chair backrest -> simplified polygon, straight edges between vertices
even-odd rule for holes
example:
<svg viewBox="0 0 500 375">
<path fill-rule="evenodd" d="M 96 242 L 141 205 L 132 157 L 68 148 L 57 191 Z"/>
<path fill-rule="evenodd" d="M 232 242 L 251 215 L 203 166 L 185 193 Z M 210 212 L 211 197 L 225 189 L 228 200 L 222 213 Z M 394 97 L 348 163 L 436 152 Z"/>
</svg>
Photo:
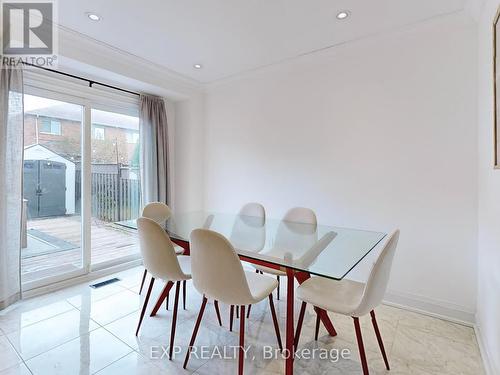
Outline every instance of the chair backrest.
<svg viewBox="0 0 500 375">
<path fill-rule="evenodd" d="M 307 208 L 297 207 L 289 210 L 284 216 L 278 227 L 274 241 L 274 245 L 271 251 L 275 256 L 286 255 L 290 261 L 301 258 L 307 250 L 311 248 L 318 240 L 317 225 L 317 220 L 314 211 Z"/>
<path fill-rule="evenodd" d="M 145 268 L 151 273 L 153 277 L 173 281 L 186 279 L 186 276 L 182 271 L 175 253 L 174 247 L 169 237 L 163 228 L 155 220 L 143 217 L 137 218 L 137 225 L 140 243 L 140 249 Z"/>
<path fill-rule="evenodd" d="M 287 211 L 283 218 L 283 221 L 291 222 L 296 223 L 302 223 L 306 224 L 317 225 L 317 219 L 314 211 L 308 208 L 299 207 L 295 207 Z"/>
<path fill-rule="evenodd" d="M 246 204 L 240 209 L 239 214 L 241 216 L 249 216 L 263 218 L 265 219 L 266 215 L 265 214 L 265 209 L 263 205 L 259 203 L 251 202 L 253 203 L 248 203 Z"/>
<path fill-rule="evenodd" d="M 265 228 L 265 209 L 260 203 L 248 203 L 241 208 L 238 215 L 236 217 L 230 237 L 230 242 L 236 249 L 254 252 L 258 252 L 262 250 L 265 245 L 265 239 L 266 235 Z"/>
<path fill-rule="evenodd" d="M 388 238 L 385 242 L 382 250 L 373 266 L 366 284 L 360 303 L 353 316 L 361 316 L 367 314 L 381 303 L 385 294 L 390 276 L 391 269 L 393 260 L 399 237 L 399 230 L 395 230 Z"/>
<path fill-rule="evenodd" d="M 191 234 L 190 248 L 191 254 L 191 264 L 193 283 L 198 292 L 210 298 L 229 305 L 242 305 L 250 303 L 252 297 L 245 274 L 240 260 L 234 249 L 227 239 L 222 235 L 216 232 L 205 229 L 194 229 Z"/>
<path fill-rule="evenodd" d="M 230 242 L 236 249 L 253 252 L 259 252 L 264 248 L 266 240 L 266 231 L 265 222 L 263 218 L 252 216 L 242 216 L 238 215 L 235 220 L 230 237 Z"/>
<path fill-rule="evenodd" d="M 151 219 L 160 224 L 164 224 L 166 220 L 168 220 L 172 214 L 172 212 L 168 205 L 164 203 L 160 202 L 153 202 L 148 204 L 143 208 L 142 215 L 144 217 Z"/>
</svg>

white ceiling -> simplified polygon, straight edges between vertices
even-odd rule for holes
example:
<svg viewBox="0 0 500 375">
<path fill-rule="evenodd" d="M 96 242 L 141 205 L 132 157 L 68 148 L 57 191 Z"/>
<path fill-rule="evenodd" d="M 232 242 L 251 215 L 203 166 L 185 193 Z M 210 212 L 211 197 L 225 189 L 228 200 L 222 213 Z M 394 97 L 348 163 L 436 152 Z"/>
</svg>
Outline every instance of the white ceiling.
<svg viewBox="0 0 500 375">
<path fill-rule="evenodd" d="M 59 19 L 61 25 L 127 52 L 133 54 L 201 82 L 210 82 L 285 60 L 320 49 L 438 16 L 462 10 L 466 0 L 148 0 L 140 2 L 136 0 L 59 0 Z M 339 10 L 349 9 L 351 17 L 339 22 L 335 17 Z M 91 22 L 84 13 L 89 11 L 95 12 L 103 18 L 100 22 Z M 202 64 L 204 69 L 196 70 L 192 67 L 196 63 Z"/>
</svg>

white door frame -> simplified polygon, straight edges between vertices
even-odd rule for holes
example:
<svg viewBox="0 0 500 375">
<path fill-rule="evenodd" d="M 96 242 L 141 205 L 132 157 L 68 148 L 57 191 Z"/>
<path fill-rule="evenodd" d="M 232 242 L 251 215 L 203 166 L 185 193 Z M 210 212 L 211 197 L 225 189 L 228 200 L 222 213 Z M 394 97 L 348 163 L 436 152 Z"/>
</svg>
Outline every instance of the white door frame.
<svg viewBox="0 0 500 375">
<path fill-rule="evenodd" d="M 84 86 L 80 82 L 76 83 L 69 80 L 56 78 L 45 73 L 26 69 L 24 80 L 24 93 L 78 105 L 82 106 L 82 125 L 81 152 L 82 158 L 81 173 L 82 179 L 81 190 L 81 253 L 82 265 L 80 269 L 28 282 L 22 284 L 22 290 L 27 291 L 43 287 L 73 278 L 79 278 L 92 272 L 105 268 L 136 260 L 138 257 L 131 256 L 103 263 L 93 267 L 91 263 L 91 166 L 92 151 L 91 146 L 92 141 L 91 134 L 91 108 L 126 114 L 137 114 L 139 101 L 137 97 Z M 129 264 L 136 264 L 136 261 Z"/>
</svg>

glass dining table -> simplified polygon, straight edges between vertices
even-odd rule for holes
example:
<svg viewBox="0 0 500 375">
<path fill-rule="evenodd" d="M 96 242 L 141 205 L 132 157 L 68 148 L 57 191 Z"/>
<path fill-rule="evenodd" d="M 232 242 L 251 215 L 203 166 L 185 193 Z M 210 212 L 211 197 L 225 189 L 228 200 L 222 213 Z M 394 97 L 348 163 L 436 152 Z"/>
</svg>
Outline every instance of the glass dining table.
<svg viewBox="0 0 500 375">
<path fill-rule="evenodd" d="M 313 225 L 266 218 L 200 211 L 173 215 L 165 224 L 165 229 L 172 241 L 185 249 L 185 254 L 189 255 L 189 240 L 192 229 L 203 228 L 213 230 L 225 236 L 233 246 L 242 261 L 281 270 L 286 273 L 287 279 L 286 344 L 283 355 L 285 359 L 285 375 L 293 374 L 294 332 L 294 279 L 301 283 L 313 275 L 340 281 L 352 270 L 382 241 L 386 234 L 378 232 L 331 226 L 321 224 Z M 335 336 L 336 331 L 326 312 L 318 308 L 315 308 L 330 335 Z M 131 229 L 137 229 L 136 220 L 116 222 L 116 224 Z"/>
</svg>

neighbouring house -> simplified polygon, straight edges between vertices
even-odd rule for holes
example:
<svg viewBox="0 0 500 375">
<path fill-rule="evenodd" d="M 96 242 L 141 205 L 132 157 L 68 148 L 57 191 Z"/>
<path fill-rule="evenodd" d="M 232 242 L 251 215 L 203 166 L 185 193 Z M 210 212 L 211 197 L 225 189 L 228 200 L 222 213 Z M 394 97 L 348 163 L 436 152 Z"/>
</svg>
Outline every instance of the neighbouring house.
<svg viewBox="0 0 500 375">
<path fill-rule="evenodd" d="M 82 113 L 80 107 L 63 103 L 26 110 L 24 129 L 25 133 L 24 140 L 25 147 L 37 144 L 44 146 L 61 156 L 74 162 L 79 162 L 81 158 Z M 115 164 L 138 166 L 139 160 L 139 134 L 138 119 L 134 117 L 101 111 L 95 111 L 93 115 L 92 134 L 92 163 Z"/>
<path fill-rule="evenodd" d="M 24 197 L 27 201 L 28 218 L 35 218 L 79 214 L 81 203 L 81 173 L 82 137 L 83 131 L 81 106 L 27 95 L 25 96 L 24 137 L 25 152 L 24 159 Z M 132 210 L 129 206 L 133 205 L 133 212 L 137 210 L 139 199 L 139 121 L 137 117 L 97 110 L 92 110 L 91 140 L 92 202 L 92 214 L 101 219 L 109 221 L 118 220 L 128 215 L 122 215 Z M 125 193 L 131 195 L 126 200 Z"/>
</svg>

